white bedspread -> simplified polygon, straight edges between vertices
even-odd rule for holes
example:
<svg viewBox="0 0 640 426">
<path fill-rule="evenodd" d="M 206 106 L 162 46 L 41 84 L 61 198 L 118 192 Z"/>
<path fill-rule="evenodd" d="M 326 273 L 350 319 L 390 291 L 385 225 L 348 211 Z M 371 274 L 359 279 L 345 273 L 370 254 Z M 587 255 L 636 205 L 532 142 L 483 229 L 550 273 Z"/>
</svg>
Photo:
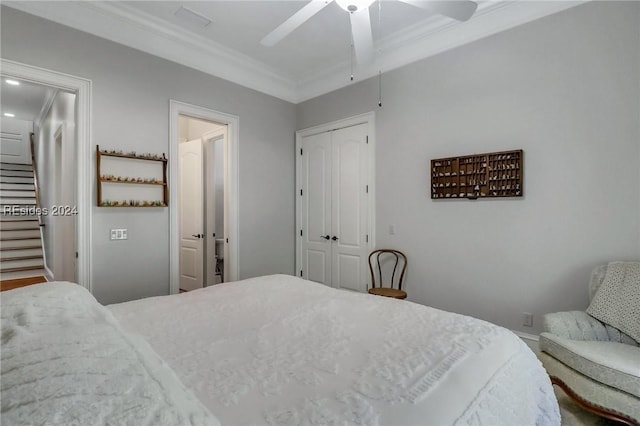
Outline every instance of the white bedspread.
<svg viewBox="0 0 640 426">
<path fill-rule="evenodd" d="M 174 374 L 146 343 L 123 332 L 111 313 L 97 302 L 84 288 L 72 283 L 46 283 L 3 292 L 1 298 L 1 371 L 1 419 L 3 425 L 79 425 L 215 425 L 219 423 L 194 396 L 187 391 Z"/>
<path fill-rule="evenodd" d="M 256 424 L 287 425 L 314 424 L 379 425 L 560 425 L 558 406 L 549 380 L 537 358 L 517 336 L 505 329 L 486 322 L 404 301 L 337 290 L 286 275 L 276 275 L 220 285 L 175 296 L 159 297 L 109 306 L 126 329 L 140 333 L 173 369 L 184 384 L 226 425 Z"/>
</svg>

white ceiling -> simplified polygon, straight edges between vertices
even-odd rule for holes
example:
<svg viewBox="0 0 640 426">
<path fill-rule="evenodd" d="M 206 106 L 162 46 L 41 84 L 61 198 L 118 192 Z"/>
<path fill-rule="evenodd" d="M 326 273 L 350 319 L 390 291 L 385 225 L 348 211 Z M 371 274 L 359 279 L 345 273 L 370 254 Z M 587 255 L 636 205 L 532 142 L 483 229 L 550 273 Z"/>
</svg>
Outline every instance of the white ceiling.
<svg viewBox="0 0 640 426">
<path fill-rule="evenodd" d="M 307 0 L 293 1 L 272 0 L 250 1 L 215 0 L 211 1 L 133 1 L 81 2 L 3 1 L 6 5 L 124 44 L 295 103 L 303 101 L 350 84 L 351 64 L 349 15 L 334 3 L 329 5 L 273 48 L 260 45 L 260 40 L 306 4 Z M 394 0 L 372 3 L 370 11 L 376 56 L 374 63 L 367 68 L 355 68 L 355 82 L 396 68 L 507 29 L 580 4 L 585 1 L 480 1 L 477 12 L 469 21 L 461 23 Z M 201 28 L 174 15 L 181 5 L 210 19 L 213 23 Z"/>
<path fill-rule="evenodd" d="M 36 121 L 45 107 L 53 96 L 55 89 L 45 86 L 23 81 L 20 81 L 20 86 L 9 85 L 3 76 L 0 85 L 0 112 L 4 118 L 4 113 L 11 113 L 15 114 L 15 118 L 28 121 Z"/>
</svg>

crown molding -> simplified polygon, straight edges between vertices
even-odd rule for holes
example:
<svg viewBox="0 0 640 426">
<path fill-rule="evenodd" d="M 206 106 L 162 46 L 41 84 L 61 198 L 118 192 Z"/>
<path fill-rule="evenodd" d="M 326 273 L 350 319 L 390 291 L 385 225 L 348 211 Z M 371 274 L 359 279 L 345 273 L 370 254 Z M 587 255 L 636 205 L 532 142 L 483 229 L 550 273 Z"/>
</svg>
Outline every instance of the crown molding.
<svg viewBox="0 0 640 426">
<path fill-rule="evenodd" d="M 262 62 L 206 38 L 120 2 L 49 2 L 5 1 L 5 5 L 163 58 L 293 103 L 302 102 L 374 76 L 380 71 L 384 73 L 454 48 L 584 3 L 591 0 L 551 1 L 482 1 L 474 17 L 463 24 L 443 17 L 432 17 L 376 42 L 376 58 L 372 66 L 356 69 L 356 80 L 350 81 L 350 64 L 348 60 L 323 69 L 306 78 L 297 81 L 289 75 Z"/>
<path fill-rule="evenodd" d="M 125 45 L 258 91 L 292 102 L 296 102 L 295 82 L 270 66 L 184 29 L 120 2 L 46 2 L 8 1 L 2 3 L 9 7 Z M 162 42 L 157 42 L 160 37 Z"/>
<path fill-rule="evenodd" d="M 345 61 L 328 69 L 322 70 L 304 80 L 299 82 L 296 90 L 298 103 L 308 100 L 378 75 L 379 70 L 384 73 L 506 30 L 585 3 L 591 0 L 555 1 L 508 1 L 482 2 L 473 18 L 464 23 L 434 18 L 421 22 L 378 42 L 375 47 L 377 58 L 370 67 L 356 69 L 354 81 L 350 81 L 350 63 Z"/>
</svg>

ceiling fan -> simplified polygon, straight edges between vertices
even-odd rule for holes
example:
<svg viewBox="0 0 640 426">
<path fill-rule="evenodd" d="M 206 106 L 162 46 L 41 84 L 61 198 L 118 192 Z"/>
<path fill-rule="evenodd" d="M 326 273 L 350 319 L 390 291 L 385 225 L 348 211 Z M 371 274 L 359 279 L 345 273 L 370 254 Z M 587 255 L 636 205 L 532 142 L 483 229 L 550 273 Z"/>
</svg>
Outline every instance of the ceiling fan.
<svg viewBox="0 0 640 426">
<path fill-rule="evenodd" d="M 370 5 L 376 0 L 335 0 L 338 5 L 350 15 L 353 43 L 357 61 L 361 66 L 372 62 L 374 52 L 370 18 L 368 10 Z M 334 1 L 334 0 L 312 0 L 261 40 L 261 44 L 272 47 L 283 39 L 309 19 Z M 468 20 L 476 11 L 477 3 L 470 0 L 398 0 L 405 3 L 462 21 Z"/>
</svg>

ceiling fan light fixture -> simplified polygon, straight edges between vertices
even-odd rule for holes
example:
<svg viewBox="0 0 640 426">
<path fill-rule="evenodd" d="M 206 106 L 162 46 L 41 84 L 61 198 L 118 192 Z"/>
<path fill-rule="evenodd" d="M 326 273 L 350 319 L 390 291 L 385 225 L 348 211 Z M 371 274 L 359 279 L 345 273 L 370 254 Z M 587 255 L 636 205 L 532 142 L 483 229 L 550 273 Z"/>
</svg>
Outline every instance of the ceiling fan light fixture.
<svg viewBox="0 0 640 426">
<path fill-rule="evenodd" d="M 344 10 L 350 13 L 354 13 L 368 8 L 375 0 L 336 0 L 336 3 Z"/>
</svg>

